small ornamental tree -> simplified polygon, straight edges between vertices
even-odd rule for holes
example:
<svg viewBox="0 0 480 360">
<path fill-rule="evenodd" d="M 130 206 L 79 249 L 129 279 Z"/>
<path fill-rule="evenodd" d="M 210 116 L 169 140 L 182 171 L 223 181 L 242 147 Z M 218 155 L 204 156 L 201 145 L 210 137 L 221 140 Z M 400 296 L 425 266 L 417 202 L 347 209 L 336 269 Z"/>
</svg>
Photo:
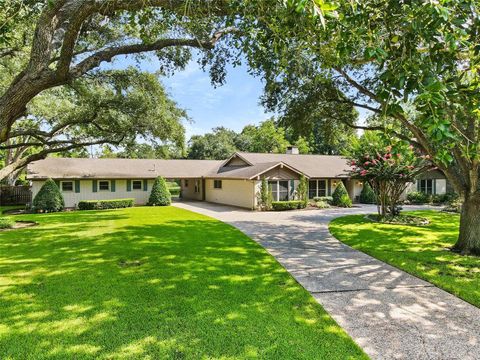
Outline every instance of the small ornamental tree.
<svg viewBox="0 0 480 360">
<path fill-rule="evenodd" d="M 306 207 L 308 204 L 308 183 L 306 177 L 303 175 L 301 175 L 300 181 L 297 189 L 298 199 L 303 202 L 304 207 Z"/>
<path fill-rule="evenodd" d="M 350 164 L 352 168 L 350 175 L 355 178 L 368 182 L 376 196 L 379 216 L 384 219 L 387 216 L 394 216 L 398 215 L 398 206 L 401 197 L 410 182 L 414 182 L 416 178 L 420 173 L 432 168 L 428 155 L 422 155 L 415 151 L 412 146 L 400 141 L 393 142 L 376 133 L 369 132 L 364 134 L 359 140 L 353 142 L 349 151 Z"/>
<path fill-rule="evenodd" d="M 260 199 L 260 208 L 263 210 L 271 210 L 273 201 L 270 187 L 269 186 L 268 181 L 264 178 L 261 183 L 259 201 Z"/>
<path fill-rule="evenodd" d="M 163 177 L 157 177 L 153 185 L 149 199 L 148 204 L 150 206 L 167 206 L 171 204 L 171 195 L 168 189 L 166 181 Z"/>
<path fill-rule="evenodd" d="M 361 192 L 359 198 L 360 203 L 367 204 L 375 204 L 376 202 L 376 196 L 369 183 L 365 181 Z"/>
<path fill-rule="evenodd" d="M 351 207 L 352 203 L 347 191 L 342 181 L 340 181 L 332 195 L 332 203 L 334 206 L 345 207 Z"/>
<path fill-rule="evenodd" d="M 32 210 L 36 212 L 58 212 L 63 210 L 65 206 L 64 199 L 57 184 L 51 179 L 47 179 L 35 197 L 32 204 Z"/>
</svg>

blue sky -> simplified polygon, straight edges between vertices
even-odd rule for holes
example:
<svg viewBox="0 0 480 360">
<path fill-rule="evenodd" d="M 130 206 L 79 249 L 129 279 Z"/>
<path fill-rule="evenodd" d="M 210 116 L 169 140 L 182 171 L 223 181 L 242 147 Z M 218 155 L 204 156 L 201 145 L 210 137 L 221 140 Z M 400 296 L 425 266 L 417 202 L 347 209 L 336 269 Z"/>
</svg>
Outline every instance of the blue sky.
<svg viewBox="0 0 480 360">
<path fill-rule="evenodd" d="M 226 83 L 222 86 L 215 88 L 211 85 L 208 73 L 204 72 L 195 60 L 192 60 L 183 71 L 179 71 L 171 77 L 164 77 L 160 79 L 168 92 L 177 103 L 188 112 L 192 122 L 185 124 L 187 140 L 191 135 L 208 133 L 214 127 L 223 126 L 239 132 L 245 125 L 258 123 L 269 118 L 271 114 L 265 113 L 263 107 L 259 105 L 259 98 L 262 93 L 263 86 L 261 80 L 250 75 L 244 65 L 236 67 L 228 66 Z M 133 59 L 120 58 L 108 67 L 120 68 L 136 64 L 143 70 L 154 72 L 158 70 L 157 62 L 153 59 L 142 60 L 138 65 Z"/>
</svg>

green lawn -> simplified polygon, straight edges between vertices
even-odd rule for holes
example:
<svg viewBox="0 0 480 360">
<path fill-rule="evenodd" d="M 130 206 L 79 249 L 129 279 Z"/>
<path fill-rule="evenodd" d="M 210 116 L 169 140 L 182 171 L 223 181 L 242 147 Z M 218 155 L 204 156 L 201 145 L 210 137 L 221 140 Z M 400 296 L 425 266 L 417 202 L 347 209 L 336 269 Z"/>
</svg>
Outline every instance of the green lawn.
<svg viewBox="0 0 480 360">
<path fill-rule="evenodd" d="M 424 227 L 391 225 L 374 223 L 365 219 L 363 215 L 347 216 L 333 220 L 330 224 L 330 231 L 338 239 L 354 248 L 366 253 L 418 277 L 422 278 L 480 308 L 480 258 L 460 256 L 445 249 L 455 244 L 458 234 L 459 216 L 433 211 L 419 211 L 407 213 L 424 217 L 430 219 L 430 224 Z"/>
<path fill-rule="evenodd" d="M 38 221 L 38 227 L 0 233 L 0 359 L 6 359 L 233 359 L 257 358 L 268 359 L 356 359 L 367 357 L 314 300 L 265 250 L 235 228 L 210 218 L 173 207 L 145 207 L 109 211 L 73 212 L 55 214 L 21 215 L 18 219 Z"/>
</svg>

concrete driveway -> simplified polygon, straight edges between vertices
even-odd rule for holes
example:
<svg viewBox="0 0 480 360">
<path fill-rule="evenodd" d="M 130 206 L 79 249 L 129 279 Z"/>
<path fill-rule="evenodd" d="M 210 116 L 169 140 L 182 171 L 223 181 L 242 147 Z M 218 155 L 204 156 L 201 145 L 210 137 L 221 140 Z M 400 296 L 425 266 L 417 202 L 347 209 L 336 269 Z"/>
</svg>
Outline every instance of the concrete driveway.
<svg viewBox="0 0 480 360">
<path fill-rule="evenodd" d="M 207 215 L 235 226 L 266 248 L 315 298 L 364 350 L 373 359 L 480 359 L 480 309 L 471 305 L 428 283 L 349 247 L 332 237 L 328 231 L 328 224 L 333 218 L 344 215 L 375 212 L 373 205 L 359 208 L 293 211 L 289 212 L 254 212 L 226 206 L 202 202 L 180 202 L 173 205 Z"/>
</svg>

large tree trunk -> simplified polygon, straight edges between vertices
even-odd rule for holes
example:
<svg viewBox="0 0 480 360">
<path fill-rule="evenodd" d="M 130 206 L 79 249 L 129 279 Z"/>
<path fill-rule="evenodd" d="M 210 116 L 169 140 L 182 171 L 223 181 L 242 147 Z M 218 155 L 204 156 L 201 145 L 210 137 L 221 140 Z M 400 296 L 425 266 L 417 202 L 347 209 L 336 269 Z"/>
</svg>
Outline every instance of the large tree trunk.
<svg viewBox="0 0 480 360">
<path fill-rule="evenodd" d="M 464 201 L 461 212 L 459 237 L 453 249 L 455 251 L 465 255 L 480 255 L 480 194 L 473 195 L 466 195 Z"/>
</svg>

